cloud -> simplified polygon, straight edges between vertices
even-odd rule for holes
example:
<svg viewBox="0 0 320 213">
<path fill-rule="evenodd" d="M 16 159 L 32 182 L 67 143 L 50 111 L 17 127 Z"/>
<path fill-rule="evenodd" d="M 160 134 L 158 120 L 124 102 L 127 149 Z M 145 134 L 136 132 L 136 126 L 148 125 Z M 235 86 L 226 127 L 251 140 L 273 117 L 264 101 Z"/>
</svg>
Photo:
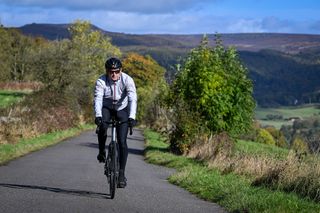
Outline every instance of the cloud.
<svg viewBox="0 0 320 213">
<path fill-rule="evenodd" d="M 267 32 L 274 32 L 279 33 L 283 32 L 288 33 L 312 33 L 319 34 L 320 32 L 320 21 L 310 20 L 300 20 L 298 21 L 296 20 L 280 19 L 276 17 L 267 17 L 262 20 L 261 25 L 262 29 Z"/>
<path fill-rule="evenodd" d="M 51 8 L 59 8 L 71 10 L 81 10 L 86 11 L 93 10 L 116 11 L 126 12 L 143 13 L 149 14 L 152 13 L 171 13 L 191 9 L 195 9 L 199 8 L 206 3 L 212 2 L 215 0 L 156 0 L 158 1 L 150 0 L 129 0 L 125 1 L 117 0 L 46 0 L 2 0 L 2 4 L 9 6 L 22 7 L 28 7 Z"/>
<path fill-rule="evenodd" d="M 320 21 L 304 20 L 294 20 L 282 19 L 277 17 L 271 16 L 261 18 L 240 18 L 232 17 L 221 19 L 223 21 L 219 25 L 215 25 L 219 30 L 220 32 L 229 33 L 261 33 L 265 32 L 270 33 L 304 33 L 311 34 L 309 33 L 320 34 Z"/>
<path fill-rule="evenodd" d="M 320 20 L 318 21 L 317 21 L 311 24 L 310 27 L 311 30 L 316 30 L 314 31 L 320 32 Z"/>
<path fill-rule="evenodd" d="M 0 0 L 0 22 L 6 26 L 20 26 L 31 23 L 72 23 L 75 19 L 88 20 L 93 24 L 105 30 L 116 32 L 143 34 L 148 33 L 186 34 L 223 33 L 239 33 L 268 32 L 291 33 L 320 33 L 320 20 L 316 18 L 304 20 L 295 20 L 281 17 L 282 13 L 269 16 L 245 13 L 245 15 L 230 11 L 220 11 L 212 6 L 217 6 L 211 3 L 222 2 L 226 0 L 199 0 L 199 4 L 197 0 L 160 0 L 156 1 L 146 0 L 127 0 L 127 3 L 119 3 L 121 0 L 47 0 L 49 1 L 40 0 Z M 204 3 L 208 3 L 206 8 L 202 8 Z"/>
<path fill-rule="evenodd" d="M 69 12 L 62 10 L 50 9 L 52 10 L 46 10 L 39 8 L 15 8 L 14 12 L 12 12 L 14 11 L 9 9 L 1 11 L 0 20 L 2 24 L 9 27 L 14 26 L 12 27 L 17 27 L 32 23 L 69 23 L 76 19 L 77 19 L 77 15 L 80 15 L 80 13 L 76 12 L 67 13 Z"/>
<path fill-rule="evenodd" d="M 282 32 L 290 32 L 292 27 L 297 25 L 298 24 L 293 21 L 285 20 L 277 18 L 277 17 L 272 16 L 264 18 L 261 22 L 261 26 L 265 31 Z"/>
<path fill-rule="evenodd" d="M 109 12 L 103 13 L 96 14 L 98 13 L 92 14 L 91 18 L 96 20 L 95 24 L 101 28 L 109 31 L 124 32 L 128 32 L 138 34 L 152 33 L 179 34 L 195 34 L 212 33 L 217 32 L 219 28 L 223 27 L 223 22 L 221 25 L 220 20 L 224 20 L 222 19 L 214 17 L 200 14 L 195 15 L 195 14 L 182 13 L 176 14 L 138 14 L 134 13 L 114 12 Z M 97 20 L 99 16 L 104 17 L 103 19 Z"/>
<path fill-rule="evenodd" d="M 247 19 L 241 18 L 232 18 L 224 21 L 224 26 L 226 26 L 219 29 L 221 29 L 225 32 L 230 33 L 237 33 L 235 32 L 242 33 L 261 32 L 264 32 L 264 30 L 261 25 L 261 21 L 259 19 L 245 18 Z"/>
</svg>

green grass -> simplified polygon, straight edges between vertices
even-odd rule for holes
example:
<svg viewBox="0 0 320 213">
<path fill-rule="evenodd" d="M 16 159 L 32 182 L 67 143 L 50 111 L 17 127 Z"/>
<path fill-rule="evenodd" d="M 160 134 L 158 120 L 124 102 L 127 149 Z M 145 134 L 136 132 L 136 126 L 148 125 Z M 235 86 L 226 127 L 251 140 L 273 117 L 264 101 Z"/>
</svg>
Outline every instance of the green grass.
<svg viewBox="0 0 320 213">
<path fill-rule="evenodd" d="M 292 125 L 293 123 L 292 121 L 280 120 L 258 120 L 260 124 L 264 127 L 265 126 L 273 126 L 277 129 L 281 129 L 282 125 Z"/>
<path fill-rule="evenodd" d="M 319 116 L 320 114 L 320 109 L 313 105 L 304 105 L 306 106 L 293 107 L 289 107 L 269 108 L 257 108 L 255 111 L 255 118 L 259 121 L 261 125 L 266 126 L 273 126 L 278 129 L 280 129 L 282 125 L 292 125 L 292 121 L 284 120 L 292 117 L 309 118 L 316 115 Z M 271 115 L 281 115 L 283 118 L 283 120 L 264 120 L 266 119 L 268 114 Z"/>
<path fill-rule="evenodd" d="M 258 108 L 255 110 L 255 114 L 257 119 L 265 119 L 268 114 L 277 115 L 282 115 L 284 119 L 292 117 L 297 117 L 306 118 L 311 117 L 315 115 L 319 115 L 320 113 L 320 109 L 316 109 L 318 108 L 314 106 L 310 106 L 306 105 L 307 106 L 299 107 L 289 107 L 269 108 Z"/>
<path fill-rule="evenodd" d="M 235 145 L 235 154 L 244 155 L 248 155 L 265 157 L 269 157 L 279 159 L 286 159 L 289 153 L 289 150 L 272 145 L 258 143 L 256 142 L 241 140 L 237 140 L 236 144 Z"/>
<path fill-rule="evenodd" d="M 0 90 L 0 108 L 4 108 L 23 99 L 26 95 L 30 93 L 31 92 L 21 91 L 14 91 L 4 90 Z"/>
<path fill-rule="evenodd" d="M 64 131 L 60 131 L 42 135 L 38 137 L 29 139 L 21 139 L 18 143 L 14 144 L 0 144 L 0 164 L 3 164 L 9 161 L 27 154 L 31 152 L 36 151 L 55 144 L 65 139 L 76 135 L 80 133 L 85 130 L 91 129 L 94 127 L 91 125 L 83 125 L 81 126 L 76 128 L 72 128 Z"/>
<path fill-rule="evenodd" d="M 145 136 L 147 141 L 146 156 L 146 160 L 151 163 L 176 168 L 178 172 L 169 177 L 169 181 L 186 189 L 203 199 L 217 203 L 226 209 L 231 212 L 320 212 L 320 204 L 314 202 L 297 196 L 296 194 L 279 191 L 275 191 L 262 187 L 256 187 L 252 186 L 250 180 L 242 176 L 236 175 L 232 173 L 222 175 L 218 170 L 210 169 L 203 164 L 191 159 L 185 157 L 172 154 L 168 151 L 168 144 L 164 143 L 164 138 L 160 137 L 158 133 L 146 129 Z M 253 154 L 262 152 L 263 148 L 260 150 L 252 144 L 246 144 L 247 146 L 239 151 Z M 240 141 L 239 146 L 245 141 Z"/>
</svg>

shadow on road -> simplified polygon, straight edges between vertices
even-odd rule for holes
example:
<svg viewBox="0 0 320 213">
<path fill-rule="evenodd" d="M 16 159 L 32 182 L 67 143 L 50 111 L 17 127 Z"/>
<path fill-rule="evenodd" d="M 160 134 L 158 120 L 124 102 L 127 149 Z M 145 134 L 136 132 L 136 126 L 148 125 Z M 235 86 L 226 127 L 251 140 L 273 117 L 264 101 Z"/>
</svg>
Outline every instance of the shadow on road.
<svg viewBox="0 0 320 213">
<path fill-rule="evenodd" d="M 65 194 L 72 195 L 87 197 L 94 198 L 107 199 L 111 199 L 110 195 L 109 194 L 101 193 L 96 192 L 79 190 L 71 189 L 66 189 L 51 187 L 44 186 L 28 185 L 14 184 L 4 183 L 0 183 L 0 187 L 4 187 L 18 189 L 28 189 L 43 190 L 52 192 Z"/>
<path fill-rule="evenodd" d="M 130 135 L 126 138 L 128 139 L 137 141 L 141 141 L 144 142 L 144 138 L 137 136 L 132 136 L 134 135 L 130 136 Z"/>
<path fill-rule="evenodd" d="M 144 150 L 131 148 L 128 148 L 128 152 L 131 154 L 138 155 L 142 155 L 143 157 L 144 153 Z M 87 142 L 88 143 L 83 143 L 80 145 L 92 148 L 94 148 L 98 149 L 99 147 L 97 143 L 93 143 Z M 106 145 L 106 150 L 108 146 L 109 145 Z"/>
<path fill-rule="evenodd" d="M 144 150 L 129 148 L 128 147 L 128 152 L 131 154 L 138 155 L 142 155 L 143 157 L 144 153 Z"/>
</svg>

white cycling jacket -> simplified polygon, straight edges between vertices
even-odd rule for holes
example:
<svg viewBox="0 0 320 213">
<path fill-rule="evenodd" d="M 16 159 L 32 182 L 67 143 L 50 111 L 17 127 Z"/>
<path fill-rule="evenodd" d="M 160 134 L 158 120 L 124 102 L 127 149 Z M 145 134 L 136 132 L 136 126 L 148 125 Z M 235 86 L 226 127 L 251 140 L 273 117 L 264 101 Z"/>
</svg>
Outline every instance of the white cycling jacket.
<svg viewBox="0 0 320 213">
<path fill-rule="evenodd" d="M 129 118 L 135 119 L 136 115 L 137 103 L 137 96 L 135 84 L 132 78 L 127 74 L 122 72 L 119 80 L 115 81 L 109 79 L 107 75 L 105 74 L 99 77 L 100 78 L 96 81 L 94 95 L 94 108 L 96 117 L 102 117 L 102 107 L 106 107 L 110 109 L 114 109 L 118 111 L 123 109 L 128 106 L 129 114 Z"/>
</svg>

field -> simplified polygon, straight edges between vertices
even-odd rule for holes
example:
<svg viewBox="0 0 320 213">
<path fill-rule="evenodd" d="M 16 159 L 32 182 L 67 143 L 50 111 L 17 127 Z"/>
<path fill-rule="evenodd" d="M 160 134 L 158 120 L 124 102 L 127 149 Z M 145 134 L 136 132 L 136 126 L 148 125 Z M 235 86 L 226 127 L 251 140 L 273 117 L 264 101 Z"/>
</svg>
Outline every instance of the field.
<svg viewBox="0 0 320 213">
<path fill-rule="evenodd" d="M 313 116 L 320 116 L 320 110 L 319 106 L 315 105 L 303 105 L 305 106 L 294 107 L 290 107 L 268 108 L 257 108 L 255 112 L 255 117 L 260 123 L 263 126 L 271 125 L 279 129 L 280 129 L 282 125 L 292 125 L 292 120 L 289 118 L 297 118 L 304 119 L 309 118 Z M 270 116 L 281 116 L 281 119 L 271 119 L 267 117 Z"/>
<path fill-rule="evenodd" d="M 19 91 L 1 90 L 0 91 L 0 108 L 4 108 L 10 105 L 19 101 L 26 95 L 31 92 Z"/>
</svg>

